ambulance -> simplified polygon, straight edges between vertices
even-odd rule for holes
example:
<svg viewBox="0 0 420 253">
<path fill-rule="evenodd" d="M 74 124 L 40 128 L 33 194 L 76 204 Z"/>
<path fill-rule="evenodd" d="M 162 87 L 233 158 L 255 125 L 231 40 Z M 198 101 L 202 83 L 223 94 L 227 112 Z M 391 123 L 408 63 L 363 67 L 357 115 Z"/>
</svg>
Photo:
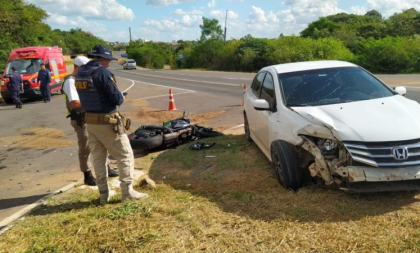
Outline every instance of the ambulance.
<svg viewBox="0 0 420 253">
<path fill-rule="evenodd" d="M 12 71 L 11 68 L 15 67 L 16 71 L 21 74 L 24 88 L 24 92 L 20 94 L 20 98 L 40 98 L 42 97 L 39 86 L 37 82 L 38 71 L 40 70 L 40 64 L 44 63 L 46 67 L 51 73 L 51 81 L 50 85 L 52 94 L 59 93 L 61 89 L 62 81 L 67 74 L 66 67 L 63 56 L 62 49 L 58 47 L 26 47 L 12 50 L 6 64 L 2 77 L 3 82 L 1 84 L 1 96 L 6 103 L 12 103 L 11 95 L 7 89 L 7 84 L 9 81 L 7 77 Z"/>
</svg>

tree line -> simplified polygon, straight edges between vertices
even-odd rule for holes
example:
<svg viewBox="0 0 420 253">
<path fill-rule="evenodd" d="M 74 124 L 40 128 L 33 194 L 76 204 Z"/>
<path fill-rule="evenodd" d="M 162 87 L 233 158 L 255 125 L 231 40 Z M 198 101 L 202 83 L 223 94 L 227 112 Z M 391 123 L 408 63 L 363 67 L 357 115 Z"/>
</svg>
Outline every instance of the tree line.
<svg viewBox="0 0 420 253">
<path fill-rule="evenodd" d="M 177 45 L 161 42 L 132 41 L 126 49 L 130 58 L 134 58 L 139 65 L 147 68 L 160 69 L 169 64 L 173 68 L 201 68 L 213 70 L 255 72 L 265 66 L 276 64 L 300 61 L 325 60 L 342 60 L 355 63 L 375 73 L 420 73 L 420 13 L 414 9 L 410 9 L 395 14 L 386 19 L 379 12 L 372 10 L 363 15 L 341 13 L 320 18 L 310 24 L 297 36 L 285 36 L 281 33 L 277 39 L 255 38 L 250 35 L 237 39 L 224 40 L 223 31 L 217 20 L 203 17 L 200 39 L 192 41 L 178 41 Z M 66 54 L 79 54 L 88 52 L 95 44 L 105 44 L 105 41 L 79 28 L 68 31 L 53 29 L 43 21 L 49 17 L 44 10 L 32 4 L 28 4 L 21 0 L 0 0 L 0 69 L 3 68 L 11 49 L 27 46 L 60 46 Z"/>
<path fill-rule="evenodd" d="M 265 66 L 276 64 L 300 61 L 327 60 L 343 60 L 358 64 L 375 73 L 420 73 L 420 13 L 414 9 L 409 9 L 401 13 L 397 13 L 386 19 L 378 12 L 374 10 L 368 12 L 364 15 L 359 15 L 342 13 L 321 18 L 311 23 L 301 32 L 300 36 L 280 36 L 275 39 L 255 38 L 250 35 L 244 36 L 243 38 L 224 41 L 223 32 L 216 19 L 203 18 L 203 23 L 200 27 L 202 36 L 196 41 L 178 41 L 178 45 L 172 45 L 168 43 L 161 43 L 134 41 L 127 48 L 127 53 L 138 62 L 141 66 L 149 68 L 162 68 L 166 63 L 173 68 L 202 68 L 214 70 L 255 72 Z"/>
<path fill-rule="evenodd" d="M 58 46 L 62 48 L 64 53 L 71 54 L 80 54 L 89 52 L 96 44 L 105 44 L 105 41 L 91 34 L 80 29 L 72 29 L 69 31 L 64 31 L 57 29 L 51 29 L 51 27 L 43 22 L 48 16 L 44 10 L 32 4 L 27 4 L 22 0 L 0 0 L 0 69 L 4 69 L 6 61 L 12 49 L 29 46 Z"/>
</svg>

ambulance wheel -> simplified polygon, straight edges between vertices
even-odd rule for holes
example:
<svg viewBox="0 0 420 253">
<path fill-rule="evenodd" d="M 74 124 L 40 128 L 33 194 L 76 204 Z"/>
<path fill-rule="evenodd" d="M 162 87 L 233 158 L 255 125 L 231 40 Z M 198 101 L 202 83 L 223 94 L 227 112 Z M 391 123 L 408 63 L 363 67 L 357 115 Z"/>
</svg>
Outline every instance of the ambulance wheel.
<svg viewBox="0 0 420 253">
<path fill-rule="evenodd" d="M 3 101 L 7 104 L 13 104 L 13 99 L 7 98 L 3 98 Z"/>
</svg>

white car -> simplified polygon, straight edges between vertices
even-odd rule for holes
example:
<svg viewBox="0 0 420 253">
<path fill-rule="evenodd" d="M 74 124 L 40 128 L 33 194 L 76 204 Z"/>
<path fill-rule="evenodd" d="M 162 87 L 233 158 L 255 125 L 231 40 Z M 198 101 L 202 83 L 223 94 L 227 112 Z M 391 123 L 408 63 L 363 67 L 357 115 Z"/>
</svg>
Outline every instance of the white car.
<svg viewBox="0 0 420 253">
<path fill-rule="evenodd" d="M 312 177 L 316 178 L 327 185 L 336 184 L 343 190 L 358 192 L 413 190 L 420 190 L 420 105 L 415 101 L 405 98 L 406 89 L 402 87 L 390 88 L 369 72 L 358 66 L 347 62 L 337 61 L 312 61 L 269 66 L 260 70 L 245 93 L 244 106 L 245 137 L 250 141 L 254 141 L 264 154 L 272 163 L 273 170 L 281 185 L 288 189 L 296 190 L 301 187 Z"/>
<path fill-rule="evenodd" d="M 123 67 L 124 71 L 126 69 L 136 69 L 137 65 L 136 66 L 136 61 L 133 59 L 127 59 L 125 63 L 124 62 Z"/>
</svg>

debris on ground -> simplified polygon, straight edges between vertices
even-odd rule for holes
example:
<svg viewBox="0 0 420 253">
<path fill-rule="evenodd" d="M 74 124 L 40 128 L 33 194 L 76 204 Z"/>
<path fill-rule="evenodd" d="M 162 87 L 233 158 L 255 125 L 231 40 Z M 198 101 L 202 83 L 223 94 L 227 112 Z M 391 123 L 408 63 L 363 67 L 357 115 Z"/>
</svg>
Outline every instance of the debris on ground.
<svg viewBox="0 0 420 253">
<path fill-rule="evenodd" d="M 138 182 L 138 186 L 144 188 L 150 188 L 154 189 L 156 188 L 156 184 L 151 178 L 150 179 L 148 175 L 144 175 L 140 177 Z"/>
<path fill-rule="evenodd" d="M 214 142 L 210 144 L 208 144 L 201 142 L 196 142 L 192 144 L 189 147 L 190 150 L 198 150 L 207 149 L 213 147 L 216 143 Z"/>
<path fill-rule="evenodd" d="M 75 140 L 70 140 L 64 139 L 67 135 L 62 131 L 54 128 L 40 127 L 34 127 L 32 128 L 26 129 L 21 132 L 21 135 L 0 138 L 1 143 L 8 146 L 12 148 L 18 148 L 41 149 L 48 149 L 66 147 L 71 146 L 75 144 Z"/>
</svg>

